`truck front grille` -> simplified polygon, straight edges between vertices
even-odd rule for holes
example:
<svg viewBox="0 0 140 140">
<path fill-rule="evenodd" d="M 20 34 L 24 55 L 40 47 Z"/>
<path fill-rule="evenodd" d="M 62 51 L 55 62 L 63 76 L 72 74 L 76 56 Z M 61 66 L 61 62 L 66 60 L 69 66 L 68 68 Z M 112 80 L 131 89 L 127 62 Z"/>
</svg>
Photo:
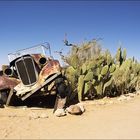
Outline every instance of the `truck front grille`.
<svg viewBox="0 0 140 140">
<path fill-rule="evenodd" d="M 35 84 L 37 82 L 38 76 L 35 66 L 34 62 L 31 56 L 24 56 L 26 57 L 21 57 L 21 58 L 17 60 L 15 64 L 16 64 L 16 67 L 19 77 L 24 85 L 28 85 L 27 86 Z"/>
</svg>

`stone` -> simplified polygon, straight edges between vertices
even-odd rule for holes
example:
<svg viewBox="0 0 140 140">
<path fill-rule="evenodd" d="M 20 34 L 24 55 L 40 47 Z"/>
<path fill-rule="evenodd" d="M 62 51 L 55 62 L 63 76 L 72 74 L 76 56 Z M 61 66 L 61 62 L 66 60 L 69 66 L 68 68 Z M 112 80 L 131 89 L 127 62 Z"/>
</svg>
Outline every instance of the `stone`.
<svg viewBox="0 0 140 140">
<path fill-rule="evenodd" d="M 116 100 L 121 101 L 127 100 L 127 97 L 123 95 L 122 95 Z"/>
<path fill-rule="evenodd" d="M 58 108 L 54 113 L 55 116 L 60 117 L 67 115 L 66 114 L 65 110 L 64 109 L 60 109 Z"/>
<path fill-rule="evenodd" d="M 109 104 L 113 104 L 114 102 L 113 101 L 109 101 Z"/>
<path fill-rule="evenodd" d="M 135 93 L 129 93 L 129 95 L 132 99 L 133 98 L 135 97 Z"/>
<path fill-rule="evenodd" d="M 72 105 L 67 108 L 66 109 L 67 112 L 74 115 L 81 115 L 85 110 L 84 106 L 82 105 L 84 104 L 79 103 L 78 104 Z"/>
<path fill-rule="evenodd" d="M 40 118 L 39 115 L 35 114 L 36 113 L 32 113 L 30 114 L 29 115 L 29 120 L 33 119 L 37 119 Z"/>
<path fill-rule="evenodd" d="M 46 113 L 42 113 L 40 116 L 40 118 L 48 118 L 48 115 Z"/>
</svg>

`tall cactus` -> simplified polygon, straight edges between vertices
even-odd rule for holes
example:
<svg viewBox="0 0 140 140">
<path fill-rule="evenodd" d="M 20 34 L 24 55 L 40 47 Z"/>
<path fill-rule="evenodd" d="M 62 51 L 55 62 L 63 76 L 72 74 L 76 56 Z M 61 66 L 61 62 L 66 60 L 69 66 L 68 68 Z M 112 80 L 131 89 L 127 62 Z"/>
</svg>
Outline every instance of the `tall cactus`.
<svg viewBox="0 0 140 140">
<path fill-rule="evenodd" d="M 124 48 L 123 53 L 123 61 L 127 60 L 126 59 L 127 54 L 126 53 L 126 48 Z"/>
<path fill-rule="evenodd" d="M 78 98 L 81 102 L 83 100 L 83 96 L 84 86 L 84 75 L 80 75 L 80 77 L 78 79 Z"/>
<path fill-rule="evenodd" d="M 112 62 L 112 58 L 110 53 L 109 50 L 106 50 L 105 55 L 105 59 L 108 66 L 110 66 Z"/>
<path fill-rule="evenodd" d="M 119 47 L 116 54 L 116 61 L 120 66 L 122 64 L 123 60 L 122 56 L 122 52 L 121 47 Z"/>
</svg>

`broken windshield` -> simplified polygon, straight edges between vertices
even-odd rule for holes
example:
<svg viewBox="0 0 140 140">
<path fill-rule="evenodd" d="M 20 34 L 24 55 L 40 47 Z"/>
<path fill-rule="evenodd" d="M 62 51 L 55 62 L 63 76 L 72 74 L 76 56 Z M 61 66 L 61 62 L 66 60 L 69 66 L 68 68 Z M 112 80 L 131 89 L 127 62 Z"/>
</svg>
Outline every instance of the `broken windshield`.
<svg viewBox="0 0 140 140">
<path fill-rule="evenodd" d="M 45 42 L 46 43 L 39 44 L 32 47 L 16 51 L 15 53 L 10 53 L 8 54 L 8 58 L 10 62 L 14 60 L 19 57 L 24 56 L 22 55 L 33 54 L 42 54 L 46 56 L 52 57 L 51 54 L 50 46 L 49 43 Z"/>
</svg>

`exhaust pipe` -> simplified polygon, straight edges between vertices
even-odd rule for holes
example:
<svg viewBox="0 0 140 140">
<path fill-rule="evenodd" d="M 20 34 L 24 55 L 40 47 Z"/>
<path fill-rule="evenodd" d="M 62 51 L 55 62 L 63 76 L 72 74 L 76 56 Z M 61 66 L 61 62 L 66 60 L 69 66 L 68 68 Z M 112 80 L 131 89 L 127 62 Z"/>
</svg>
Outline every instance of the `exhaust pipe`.
<svg viewBox="0 0 140 140">
<path fill-rule="evenodd" d="M 3 74 L 7 76 L 13 76 L 13 70 L 7 65 L 3 65 L 2 68 Z"/>
</svg>

